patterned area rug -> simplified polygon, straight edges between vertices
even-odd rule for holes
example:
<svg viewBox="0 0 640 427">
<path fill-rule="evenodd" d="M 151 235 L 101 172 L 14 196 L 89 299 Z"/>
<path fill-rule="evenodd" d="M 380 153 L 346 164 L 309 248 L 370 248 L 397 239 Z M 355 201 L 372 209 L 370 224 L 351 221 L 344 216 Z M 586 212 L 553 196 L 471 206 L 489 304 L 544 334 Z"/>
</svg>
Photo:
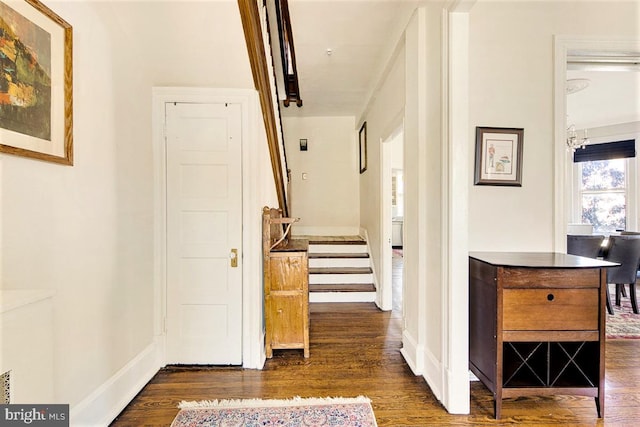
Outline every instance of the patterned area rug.
<svg viewBox="0 0 640 427">
<path fill-rule="evenodd" d="M 614 315 L 607 314 L 607 323 L 606 327 L 607 335 L 607 339 L 640 339 L 640 314 L 634 314 L 628 297 L 623 297 L 621 300 L 621 305 L 620 307 L 613 305 Z M 615 299 L 615 289 L 610 286 L 610 293 L 613 304 Z"/>
<path fill-rule="evenodd" d="M 221 400 L 190 402 L 180 402 L 180 410 L 170 427 L 194 427 L 198 426 L 219 427 L 255 427 L 262 426 L 297 427 L 321 427 L 325 426 L 340 427 L 376 427 L 377 425 L 369 398 L 360 396 L 356 398 L 332 398 L 320 399 L 314 398 L 304 399 L 299 397 L 288 400 L 263 400 L 259 399 L 241 400 Z"/>
</svg>

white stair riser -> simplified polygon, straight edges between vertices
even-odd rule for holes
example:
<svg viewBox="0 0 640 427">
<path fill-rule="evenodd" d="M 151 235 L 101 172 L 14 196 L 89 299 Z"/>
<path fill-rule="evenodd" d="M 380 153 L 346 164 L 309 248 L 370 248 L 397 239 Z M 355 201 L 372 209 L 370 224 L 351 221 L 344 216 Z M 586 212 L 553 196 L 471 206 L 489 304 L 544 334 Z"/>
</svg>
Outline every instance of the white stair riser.
<svg viewBox="0 0 640 427">
<path fill-rule="evenodd" d="M 374 302 L 376 298 L 376 292 L 313 292 L 309 294 L 309 302 L 312 303 L 335 302 Z"/>
<path fill-rule="evenodd" d="M 309 253 L 367 253 L 367 245 L 365 244 L 352 245 L 348 244 L 341 245 L 321 244 L 309 244 Z"/>
<path fill-rule="evenodd" d="M 369 283 L 373 283 L 373 276 L 370 272 L 369 274 L 309 274 L 309 284 L 332 284 Z"/>
<path fill-rule="evenodd" d="M 370 267 L 370 262 L 369 258 L 309 258 L 309 268 L 328 267 Z"/>
</svg>

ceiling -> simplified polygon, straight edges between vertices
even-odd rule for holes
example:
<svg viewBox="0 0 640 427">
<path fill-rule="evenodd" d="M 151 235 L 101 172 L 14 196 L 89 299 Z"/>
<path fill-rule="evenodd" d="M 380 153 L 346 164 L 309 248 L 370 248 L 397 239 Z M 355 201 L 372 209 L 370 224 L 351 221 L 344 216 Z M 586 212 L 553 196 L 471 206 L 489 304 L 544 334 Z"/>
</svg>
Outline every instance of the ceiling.
<svg viewBox="0 0 640 427">
<path fill-rule="evenodd" d="M 567 118 L 568 124 L 575 124 L 577 129 L 591 128 L 640 121 L 640 70 L 632 71 L 623 68 L 622 70 L 592 71 L 568 70 L 567 75 L 568 79 L 584 78 L 590 81 L 588 87 L 575 93 L 567 95 Z"/>
<path fill-rule="evenodd" d="M 421 0 L 288 0 L 293 31 L 300 90 L 303 106 L 299 108 L 294 104 L 281 110 L 282 116 L 353 116 L 357 118 L 363 113 L 376 86 L 381 79 L 414 10 L 420 4 Z M 578 129 L 640 121 L 640 69 L 618 68 L 625 71 L 603 71 L 599 68 L 585 66 L 578 70 L 568 70 L 567 79 L 586 78 L 590 80 L 589 86 L 584 90 L 568 95 L 567 100 L 568 122 L 575 124 Z"/>
<path fill-rule="evenodd" d="M 283 116 L 358 116 L 362 113 L 375 86 L 382 75 L 411 16 L 419 1 L 411 0 L 288 0 L 291 18 L 300 90 L 303 105 L 300 109 L 294 105 L 280 109 Z M 330 56 L 326 49 L 332 50 Z"/>
</svg>

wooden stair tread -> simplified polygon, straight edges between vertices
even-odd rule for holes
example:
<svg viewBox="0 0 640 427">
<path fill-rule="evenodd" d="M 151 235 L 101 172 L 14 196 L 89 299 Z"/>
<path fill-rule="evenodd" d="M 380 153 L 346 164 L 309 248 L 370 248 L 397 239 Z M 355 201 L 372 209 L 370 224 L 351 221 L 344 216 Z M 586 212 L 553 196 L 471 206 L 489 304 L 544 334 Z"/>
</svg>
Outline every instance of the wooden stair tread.
<svg viewBox="0 0 640 427">
<path fill-rule="evenodd" d="M 372 269 L 369 267 L 316 267 L 314 268 L 309 268 L 309 274 L 368 274 L 372 273 Z"/>
<path fill-rule="evenodd" d="M 294 236 L 297 238 L 302 238 L 309 241 L 309 244 L 324 245 L 363 245 L 367 243 L 362 237 L 358 236 Z"/>
<path fill-rule="evenodd" d="M 375 292 L 375 288 L 373 284 L 309 284 L 309 292 Z"/>
<path fill-rule="evenodd" d="M 308 253 L 309 258 L 369 258 L 369 254 L 365 252 L 360 253 Z"/>
<path fill-rule="evenodd" d="M 320 241 L 314 240 L 309 240 L 309 244 L 318 245 L 366 245 L 366 242 L 362 240 L 337 240 L 333 241 L 325 240 Z"/>
</svg>

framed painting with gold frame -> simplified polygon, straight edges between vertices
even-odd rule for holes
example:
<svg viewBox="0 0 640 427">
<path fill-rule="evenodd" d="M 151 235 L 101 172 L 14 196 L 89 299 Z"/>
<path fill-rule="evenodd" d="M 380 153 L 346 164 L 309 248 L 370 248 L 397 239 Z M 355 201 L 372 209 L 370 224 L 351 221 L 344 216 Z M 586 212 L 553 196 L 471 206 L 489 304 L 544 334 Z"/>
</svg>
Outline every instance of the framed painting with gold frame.
<svg viewBox="0 0 640 427">
<path fill-rule="evenodd" d="M 0 152 L 68 165 L 73 165 L 72 38 L 72 27 L 65 21 L 38 0 L 0 0 Z"/>
</svg>

